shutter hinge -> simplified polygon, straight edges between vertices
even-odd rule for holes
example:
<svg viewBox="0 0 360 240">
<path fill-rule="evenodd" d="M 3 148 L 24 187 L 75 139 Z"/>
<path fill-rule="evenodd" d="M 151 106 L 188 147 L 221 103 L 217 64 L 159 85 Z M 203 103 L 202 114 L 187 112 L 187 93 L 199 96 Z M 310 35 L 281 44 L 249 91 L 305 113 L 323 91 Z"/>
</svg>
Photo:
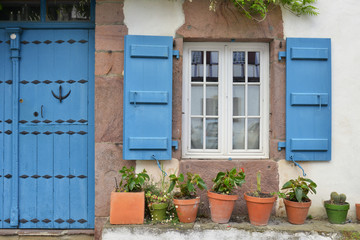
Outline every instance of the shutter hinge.
<svg viewBox="0 0 360 240">
<path fill-rule="evenodd" d="M 286 142 L 278 142 L 278 151 L 281 151 L 283 149 L 281 148 L 286 148 Z"/>
<path fill-rule="evenodd" d="M 278 59 L 280 62 L 282 58 L 286 58 L 286 52 L 284 51 L 280 51 L 278 54 Z"/>
<path fill-rule="evenodd" d="M 174 140 L 172 142 L 172 147 L 176 148 L 174 149 L 177 150 L 178 150 L 178 141 Z"/>
<path fill-rule="evenodd" d="M 179 60 L 179 53 L 180 55 L 179 50 L 173 50 L 173 56 L 175 56 L 177 60 L 178 58 Z"/>
</svg>

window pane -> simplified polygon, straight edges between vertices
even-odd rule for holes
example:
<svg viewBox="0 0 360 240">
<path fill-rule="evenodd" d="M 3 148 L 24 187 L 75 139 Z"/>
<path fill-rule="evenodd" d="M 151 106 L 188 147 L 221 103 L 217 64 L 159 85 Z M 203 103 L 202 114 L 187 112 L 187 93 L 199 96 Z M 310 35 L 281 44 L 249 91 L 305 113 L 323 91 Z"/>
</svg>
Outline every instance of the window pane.
<svg viewBox="0 0 360 240">
<path fill-rule="evenodd" d="M 206 119 L 206 149 L 217 149 L 218 147 L 218 119 Z"/>
<path fill-rule="evenodd" d="M 192 86 L 191 89 L 191 114 L 194 115 L 203 115 L 203 86 Z"/>
<path fill-rule="evenodd" d="M 201 51 L 192 51 L 191 54 L 191 59 L 192 57 L 191 64 L 191 81 L 194 82 L 203 82 L 203 70 L 204 72 L 203 65 L 203 52 Z"/>
<path fill-rule="evenodd" d="M 233 52 L 233 82 L 245 82 L 245 52 Z"/>
<path fill-rule="evenodd" d="M 203 119 L 201 118 L 191 118 L 191 149 L 203 149 Z"/>
<path fill-rule="evenodd" d="M 248 149 L 259 149 L 259 141 L 260 119 L 248 119 Z"/>
<path fill-rule="evenodd" d="M 62 1 L 56 0 L 47 0 L 47 21 L 89 21 L 90 19 L 90 0 L 60 0 Z"/>
<path fill-rule="evenodd" d="M 245 149 L 245 120 L 243 119 L 233 119 L 233 149 L 237 150 L 241 149 Z"/>
<path fill-rule="evenodd" d="M 209 82 L 218 82 L 218 63 L 219 53 L 214 51 L 215 52 L 206 52 L 206 81 Z"/>
<path fill-rule="evenodd" d="M 9 1 L 0 1 L 0 5 L 2 6 L 2 9 L 0 9 L 0 21 L 40 21 L 40 0 L 29 0 L 17 1 L 13 1 L 7 0 Z"/>
<path fill-rule="evenodd" d="M 233 89 L 233 116 L 244 116 L 245 114 L 245 87 L 243 86 L 234 86 Z"/>
<path fill-rule="evenodd" d="M 260 52 L 248 52 L 248 82 L 260 82 Z"/>
<path fill-rule="evenodd" d="M 206 89 L 206 115 L 218 116 L 218 87 L 216 86 L 207 86 Z"/>
<path fill-rule="evenodd" d="M 248 86 L 248 116 L 259 116 L 260 114 L 260 86 L 256 85 L 257 86 Z"/>
</svg>

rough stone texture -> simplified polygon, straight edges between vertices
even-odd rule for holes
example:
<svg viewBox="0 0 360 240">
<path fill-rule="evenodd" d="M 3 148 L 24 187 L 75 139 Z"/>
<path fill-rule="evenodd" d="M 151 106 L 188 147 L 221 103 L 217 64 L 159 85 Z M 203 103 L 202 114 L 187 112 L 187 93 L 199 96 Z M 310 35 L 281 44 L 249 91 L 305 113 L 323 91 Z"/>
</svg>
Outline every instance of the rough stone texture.
<svg viewBox="0 0 360 240">
<path fill-rule="evenodd" d="M 126 26 L 124 25 L 97 25 L 95 29 L 95 48 L 98 52 L 98 50 L 119 51 L 123 51 L 124 49 L 124 37 L 127 33 L 128 31 Z"/>
<path fill-rule="evenodd" d="M 123 109 L 123 78 L 116 76 L 110 76 L 106 77 L 96 77 L 95 80 L 95 142 L 122 142 L 123 114 L 122 107 Z"/>
<path fill-rule="evenodd" d="M 97 240 L 102 240 L 102 231 L 105 224 L 108 220 L 110 218 L 106 217 L 96 217 L 95 220 L 95 230 L 94 239 Z"/>
<path fill-rule="evenodd" d="M 181 35 L 188 40 L 196 40 L 203 41 L 206 39 L 220 41 L 234 39 L 237 41 L 242 41 L 246 40 L 253 41 L 262 41 L 277 38 L 283 38 L 283 27 L 282 16 L 280 7 L 274 7 L 263 22 L 258 23 L 245 17 L 244 14 L 240 14 L 231 1 L 218 1 L 216 12 L 209 11 L 209 0 L 199 0 L 197 1 L 185 1 L 183 6 L 185 17 L 185 23 L 182 27 L 178 29 L 177 34 Z"/>
<path fill-rule="evenodd" d="M 216 239 L 236 239 L 259 240 L 273 239 L 282 240 L 296 240 L 300 239 L 315 240 L 328 240 L 351 239 L 358 239 L 360 235 L 360 225 L 355 223 L 340 225 L 342 224 L 331 224 L 327 221 L 311 220 L 307 220 L 303 225 L 294 225 L 287 222 L 285 218 L 278 218 L 272 216 L 267 226 L 252 226 L 246 218 L 241 221 L 235 222 L 231 222 L 227 224 L 220 224 L 214 223 L 209 219 L 198 218 L 195 223 L 181 224 L 176 224 L 132 225 L 112 225 L 107 222 L 104 228 L 103 240 L 139 240 L 143 239 L 147 240 L 176 239 L 196 240 L 205 239 L 209 240 Z"/>
<path fill-rule="evenodd" d="M 123 72 L 124 62 L 124 53 L 122 52 L 116 52 L 108 51 L 106 52 L 96 52 L 95 55 L 95 75 L 117 75 L 122 76 Z"/>
<path fill-rule="evenodd" d="M 286 86 L 285 65 L 285 61 L 283 60 L 280 62 L 278 59 L 278 51 L 286 51 L 285 40 L 280 40 L 274 39 L 270 44 L 270 127 L 269 125 L 270 132 L 269 134 L 270 144 L 269 148 L 270 152 L 270 158 L 275 159 L 285 159 L 285 150 L 279 151 L 277 149 L 277 143 L 280 141 L 285 141 L 286 126 L 285 123 L 285 112 Z M 279 47 L 281 42 L 281 48 Z"/>
<path fill-rule="evenodd" d="M 36 229 L 32 230 L 26 229 L 2 229 L 0 232 L 0 240 L 10 240 L 14 239 L 19 240 L 72 240 L 94 240 L 94 230 L 47 230 L 49 229 L 42 230 Z"/>
<path fill-rule="evenodd" d="M 124 19 L 123 6 L 124 5 L 122 1 L 118 2 L 113 1 L 115 2 L 98 2 L 96 6 L 96 15 L 95 20 L 96 18 L 96 24 L 123 24 Z"/>
<path fill-rule="evenodd" d="M 246 204 L 243 196 L 244 192 L 256 190 L 256 174 L 260 169 L 262 177 L 262 191 L 267 192 L 271 192 L 278 191 L 279 182 L 278 169 L 278 165 L 275 161 L 269 160 L 234 160 L 230 161 L 224 160 L 213 160 L 209 161 L 205 160 L 182 160 L 180 163 L 180 172 L 185 174 L 187 172 L 198 173 L 203 179 L 210 190 L 213 184 L 212 179 L 216 176 L 218 172 L 232 169 L 233 167 L 240 168 L 240 167 L 244 168 L 246 176 L 246 183 L 242 185 L 243 186 L 234 192 L 239 195 L 239 200 L 236 201 L 234 210 L 232 216 L 234 218 L 239 215 L 247 214 Z M 206 191 L 201 191 L 200 194 L 201 201 L 198 216 L 210 217 L 210 211 Z"/>
<path fill-rule="evenodd" d="M 173 150 L 173 158 L 181 159 L 181 136 L 182 130 L 181 126 L 182 118 L 182 79 L 183 57 L 183 38 L 175 38 L 175 43 L 174 50 L 179 50 L 180 54 L 180 58 L 178 59 L 174 58 L 173 61 L 173 112 L 172 116 L 173 120 L 172 129 L 172 136 L 173 140 L 177 140 L 179 144 L 179 150 Z"/>
<path fill-rule="evenodd" d="M 128 167 L 136 165 L 134 161 L 126 161 L 122 160 L 122 145 L 114 143 L 96 143 L 95 146 L 95 217 L 105 217 L 109 216 L 110 204 L 110 194 L 113 190 L 115 186 L 115 182 L 114 178 L 117 177 L 118 181 L 120 180 L 120 176 L 118 172 L 124 165 Z"/>
</svg>

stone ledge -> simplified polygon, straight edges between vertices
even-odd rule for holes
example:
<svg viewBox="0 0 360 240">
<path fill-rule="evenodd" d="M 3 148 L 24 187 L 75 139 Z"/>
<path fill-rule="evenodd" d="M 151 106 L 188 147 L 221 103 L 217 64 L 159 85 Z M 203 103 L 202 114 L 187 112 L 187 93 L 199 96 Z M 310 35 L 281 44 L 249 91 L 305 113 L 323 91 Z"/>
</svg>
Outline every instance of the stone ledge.
<svg viewBox="0 0 360 240">
<path fill-rule="evenodd" d="M 108 222 L 104 225 L 102 236 L 102 240 L 120 240 L 124 239 L 129 240 L 139 240 L 144 239 L 148 240 L 157 239 L 190 239 L 194 240 L 201 239 L 205 239 L 209 240 L 216 239 L 266 239 L 325 239 L 323 240 L 343 239 L 344 235 L 354 232 L 360 236 L 360 224 L 354 223 L 350 223 L 342 225 L 330 224 L 329 222 L 320 220 L 307 220 L 305 224 L 301 225 L 294 225 L 289 223 L 283 218 L 272 217 L 267 226 L 253 226 L 248 221 L 238 222 L 231 222 L 227 224 L 217 224 L 208 219 L 197 219 L 196 223 L 188 224 L 179 223 L 175 225 L 167 224 L 158 224 L 154 225 L 150 224 L 138 225 L 112 225 Z"/>
</svg>

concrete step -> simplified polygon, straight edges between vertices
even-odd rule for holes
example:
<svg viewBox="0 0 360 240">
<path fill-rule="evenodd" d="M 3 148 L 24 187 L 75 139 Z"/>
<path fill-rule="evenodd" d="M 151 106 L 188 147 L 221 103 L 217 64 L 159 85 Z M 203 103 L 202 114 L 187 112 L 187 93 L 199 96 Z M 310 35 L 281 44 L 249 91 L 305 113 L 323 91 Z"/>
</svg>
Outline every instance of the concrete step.
<svg viewBox="0 0 360 240">
<path fill-rule="evenodd" d="M 37 229 L 31 230 L 25 229 L 27 230 L 17 229 L 0 229 L 0 240 L 94 240 L 94 230 L 53 230 Z"/>
<path fill-rule="evenodd" d="M 268 225 L 259 227 L 251 225 L 248 221 L 236 222 L 231 222 L 227 224 L 217 224 L 208 219 L 197 219 L 196 223 L 188 224 L 179 223 L 177 224 L 155 224 L 133 225 L 111 225 L 109 222 L 104 226 L 102 234 L 102 240 L 156 240 L 167 239 L 176 240 L 180 239 L 189 240 L 220 240 L 224 239 L 239 240 L 267 240 L 271 239 L 278 240 L 296 240 L 326 240 L 349 239 L 360 239 L 360 224 L 354 223 L 348 223 L 343 225 L 331 224 L 325 220 L 307 220 L 305 224 L 301 225 L 294 225 L 289 223 L 283 218 L 278 218 L 272 217 Z"/>
</svg>

